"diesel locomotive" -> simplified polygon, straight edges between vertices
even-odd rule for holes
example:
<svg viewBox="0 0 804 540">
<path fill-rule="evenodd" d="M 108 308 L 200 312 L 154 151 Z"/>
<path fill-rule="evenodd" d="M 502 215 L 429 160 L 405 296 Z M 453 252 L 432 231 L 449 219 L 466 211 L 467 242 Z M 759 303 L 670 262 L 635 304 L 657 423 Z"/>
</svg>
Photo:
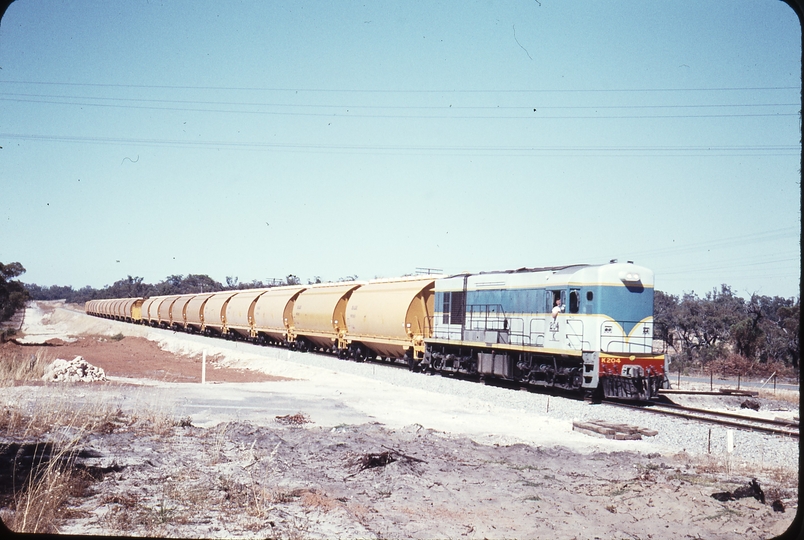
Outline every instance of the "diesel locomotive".
<svg viewBox="0 0 804 540">
<path fill-rule="evenodd" d="M 648 401 L 657 398 L 659 389 L 669 386 L 665 356 L 653 350 L 653 271 L 635 264 L 612 261 L 607 264 L 535 268 L 439 276 L 419 276 L 389 279 L 286 286 L 210 293 L 88 301 L 85 307 L 88 314 L 182 331 L 288 347 L 296 350 L 325 352 L 360 361 L 378 359 L 406 363 L 411 369 L 433 373 L 460 374 L 582 393 L 595 397 Z"/>
</svg>

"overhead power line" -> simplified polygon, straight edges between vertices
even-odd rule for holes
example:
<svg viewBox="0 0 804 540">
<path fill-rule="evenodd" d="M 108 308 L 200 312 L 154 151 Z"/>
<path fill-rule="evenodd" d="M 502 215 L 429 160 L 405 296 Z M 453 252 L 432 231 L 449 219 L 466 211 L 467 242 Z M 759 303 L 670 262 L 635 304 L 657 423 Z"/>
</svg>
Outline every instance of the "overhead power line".
<svg viewBox="0 0 804 540">
<path fill-rule="evenodd" d="M 797 145 L 712 146 L 648 146 L 634 147 L 612 146 L 444 146 L 325 144 L 273 143 L 242 141 L 194 141 L 159 139 L 77 136 L 6 133 L 0 133 L 0 138 L 66 143 L 99 144 L 116 144 L 167 147 L 198 148 L 212 147 L 312 152 L 367 152 L 382 153 L 393 152 L 402 153 L 496 155 L 566 156 L 591 155 L 645 157 L 657 155 L 667 157 L 688 156 L 735 155 L 744 156 L 793 155 L 801 150 Z"/>
<path fill-rule="evenodd" d="M 630 88 L 608 89 L 601 88 L 583 89 L 417 89 L 348 89 L 289 87 L 242 87 L 183 85 L 157 85 L 106 83 L 81 83 L 61 81 L 4 81 L 0 80 L 0 84 L 19 85 L 32 85 L 78 87 L 115 88 L 164 89 L 189 90 L 258 91 L 287 92 L 345 93 L 390 94 L 468 94 L 515 94 L 574 93 L 622 93 L 685 92 L 713 92 L 801 90 L 800 86 L 737 87 L 687 88 Z"/>
<path fill-rule="evenodd" d="M 800 105 L 793 103 L 749 103 L 622 105 L 611 104 L 555 105 L 536 103 L 516 105 L 454 105 L 450 103 L 443 105 L 385 105 L 367 104 L 351 105 L 303 103 L 286 103 L 222 100 L 197 100 L 133 97 L 85 96 L 5 92 L 0 94 L 0 101 L 56 105 L 61 106 L 115 108 L 130 110 L 148 110 L 232 114 L 360 119 L 367 118 L 422 120 L 461 119 L 571 120 L 610 119 L 683 119 L 714 118 L 785 117 L 800 116 Z M 588 114 L 544 114 L 546 111 L 584 111 Z M 407 111 L 424 111 L 426 114 L 411 114 Z M 464 114 L 466 111 L 478 111 L 482 114 Z M 675 111 L 690 110 L 685 115 Z M 658 111 L 674 111 L 672 114 L 665 114 Z M 510 111 L 519 111 L 518 115 L 511 115 Z M 380 111 L 394 111 L 394 114 Z M 720 112 L 729 109 L 733 112 Z M 778 110 L 766 110 L 772 107 Z"/>
<path fill-rule="evenodd" d="M 801 103 L 728 103 L 706 104 L 669 104 L 647 105 L 543 105 L 536 103 L 524 105 L 432 105 L 428 106 L 418 105 L 368 105 L 344 104 L 309 104 L 239 101 L 133 98 L 101 96 L 86 96 L 18 93 L 2 92 L 0 100 L 51 103 L 62 103 L 50 101 L 55 99 L 72 100 L 91 100 L 103 102 L 138 103 L 156 103 L 163 104 L 262 107 L 325 109 L 336 109 L 403 110 L 521 110 L 529 112 L 536 110 L 634 110 L 657 109 L 747 108 L 752 107 L 762 108 L 771 107 L 800 107 Z M 86 101 L 76 103 L 69 101 L 64 103 L 85 105 Z M 19 99 L 21 98 L 38 98 L 36 99 Z"/>
<path fill-rule="evenodd" d="M 632 253 L 633 256 L 672 255 L 687 253 L 705 252 L 714 249 L 719 249 L 742 246 L 753 244 L 770 242 L 775 240 L 800 238 L 801 229 L 798 227 L 788 227 L 766 231 L 763 231 L 746 235 L 742 235 L 691 243 L 681 243 L 676 246 L 670 246 Z"/>
<path fill-rule="evenodd" d="M 549 120 L 556 119 L 567 120 L 574 119 L 578 120 L 601 119 L 679 119 L 702 118 L 736 118 L 759 117 L 787 117 L 800 116 L 799 112 L 734 113 L 728 114 L 678 114 L 664 115 L 660 114 L 614 115 L 555 115 L 545 116 L 537 113 L 537 108 L 519 107 L 526 113 L 518 116 L 484 115 L 458 115 L 454 114 L 446 115 L 414 115 L 372 114 L 350 113 L 347 107 L 339 107 L 340 112 L 289 112 L 254 110 L 226 109 L 179 107 L 161 107 L 146 105 L 115 104 L 105 103 L 53 101 L 44 100 L 0 98 L 0 101 L 6 101 L 87 107 L 118 108 L 136 110 L 149 110 L 216 113 L 237 114 L 254 114 L 274 116 L 319 117 L 347 119 L 370 118 L 399 119 L 478 119 L 487 120 L 496 119 Z"/>
</svg>

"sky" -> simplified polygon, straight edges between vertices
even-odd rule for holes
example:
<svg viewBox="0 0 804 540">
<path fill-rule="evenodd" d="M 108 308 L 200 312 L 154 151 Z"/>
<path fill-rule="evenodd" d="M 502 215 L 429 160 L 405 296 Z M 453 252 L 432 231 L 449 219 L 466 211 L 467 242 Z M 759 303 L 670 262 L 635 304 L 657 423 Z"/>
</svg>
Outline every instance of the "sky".
<svg viewBox="0 0 804 540">
<path fill-rule="evenodd" d="M 800 295 L 801 29 L 795 12 L 780 0 L 723 0 L 586 2 L 558 0 L 403 2 L 370 1 L 350 2 L 87 1 L 19 0 L 10 5 L 0 23 L 0 262 L 22 262 L 25 283 L 102 287 L 130 275 L 154 284 L 171 275 L 207 274 L 217 280 L 265 281 L 294 274 L 303 280 L 400 276 L 424 267 L 450 273 L 631 260 L 655 271 L 655 288 L 673 294 L 704 294 L 727 283 L 740 297 Z"/>
</svg>

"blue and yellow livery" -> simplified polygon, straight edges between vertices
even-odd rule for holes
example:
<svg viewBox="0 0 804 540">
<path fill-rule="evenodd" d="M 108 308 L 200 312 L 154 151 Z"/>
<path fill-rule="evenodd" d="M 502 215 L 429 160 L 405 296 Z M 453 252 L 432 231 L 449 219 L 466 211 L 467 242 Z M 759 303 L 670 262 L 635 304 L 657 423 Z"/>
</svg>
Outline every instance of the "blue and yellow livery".
<svg viewBox="0 0 804 540">
<path fill-rule="evenodd" d="M 577 265 L 458 275 L 436 280 L 434 317 L 423 364 L 433 371 L 461 372 L 571 390 L 585 390 L 600 396 L 644 400 L 656 398 L 659 389 L 667 385 L 664 356 L 653 352 L 653 272 L 643 266 L 613 262 L 603 265 Z"/>
</svg>

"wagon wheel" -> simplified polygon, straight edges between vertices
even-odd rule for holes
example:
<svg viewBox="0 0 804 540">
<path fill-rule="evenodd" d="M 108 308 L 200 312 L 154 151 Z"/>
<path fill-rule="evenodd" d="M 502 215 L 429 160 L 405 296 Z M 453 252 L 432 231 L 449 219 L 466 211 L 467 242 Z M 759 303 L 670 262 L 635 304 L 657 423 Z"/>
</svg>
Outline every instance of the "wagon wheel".
<svg viewBox="0 0 804 540">
<path fill-rule="evenodd" d="M 411 351 L 406 351 L 403 357 L 403 360 L 407 365 L 410 371 L 418 371 L 418 365 Z"/>
<path fill-rule="evenodd" d="M 356 362 L 365 362 L 367 358 L 367 354 L 365 352 L 362 348 L 363 347 L 358 346 L 354 350 L 353 356 Z"/>
</svg>

